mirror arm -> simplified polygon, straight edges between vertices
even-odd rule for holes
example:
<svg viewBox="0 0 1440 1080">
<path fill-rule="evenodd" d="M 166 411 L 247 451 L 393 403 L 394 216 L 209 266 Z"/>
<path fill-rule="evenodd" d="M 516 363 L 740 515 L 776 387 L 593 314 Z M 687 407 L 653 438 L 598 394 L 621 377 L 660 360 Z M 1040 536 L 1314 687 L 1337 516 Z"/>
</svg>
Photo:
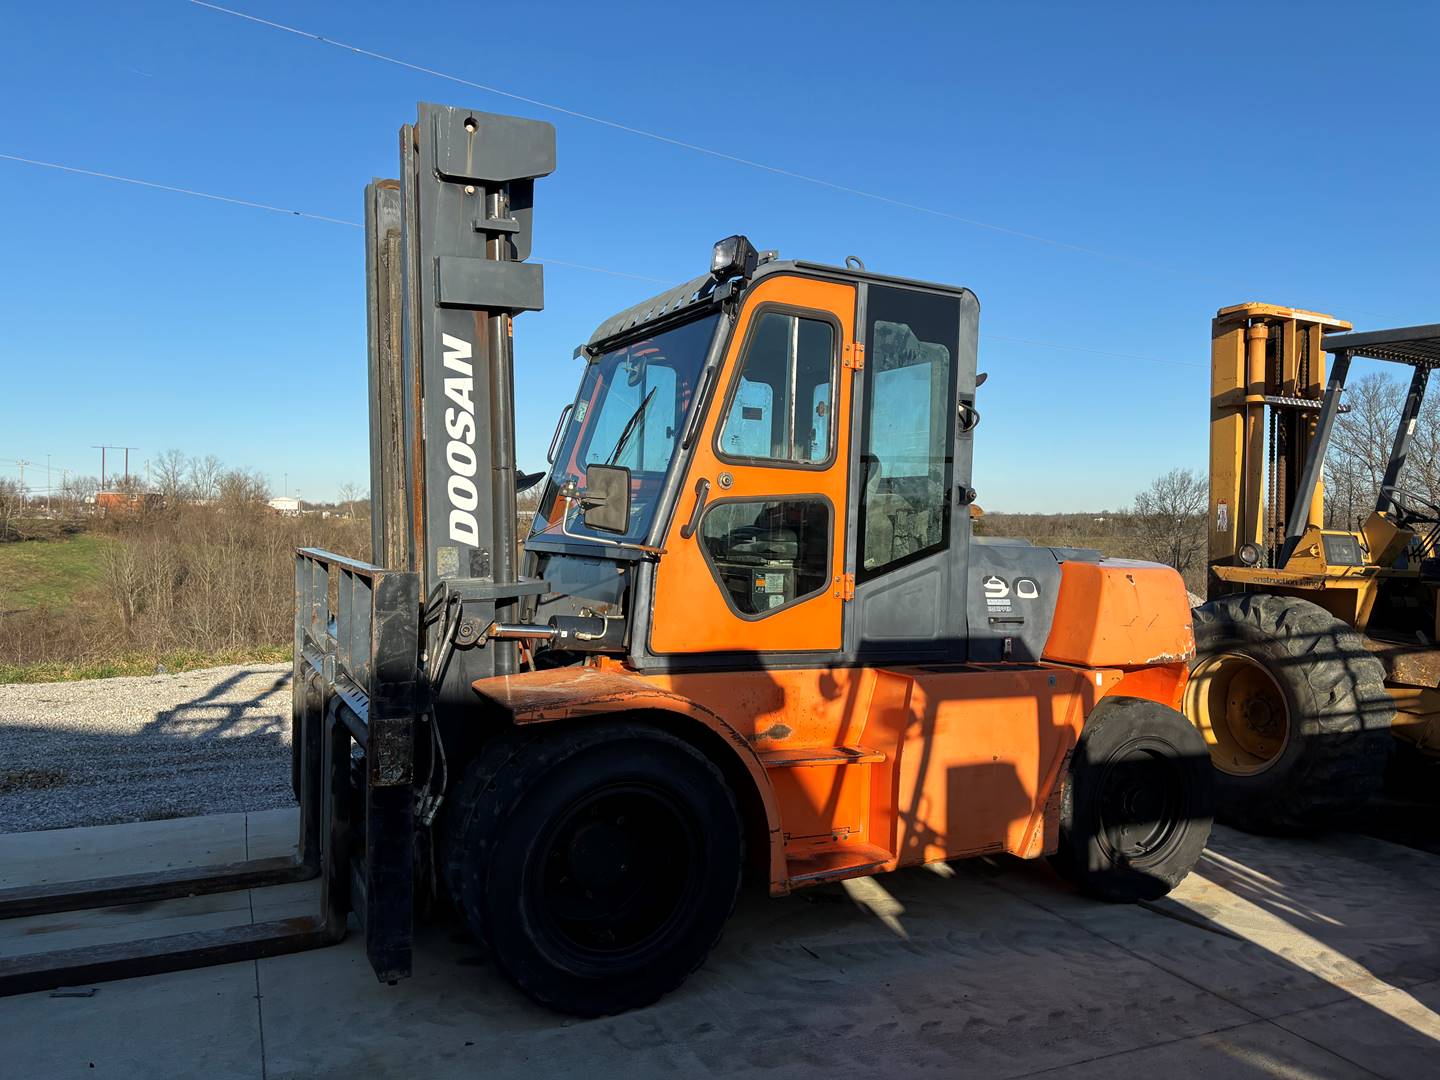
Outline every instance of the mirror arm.
<svg viewBox="0 0 1440 1080">
<path fill-rule="evenodd" d="M 639 543 L 624 541 L 616 541 L 594 536 L 576 534 L 569 530 L 568 523 L 572 510 L 577 502 L 583 507 L 583 501 L 579 499 L 577 492 L 567 493 L 561 491 L 567 507 L 561 517 L 560 526 L 561 533 L 568 538 L 587 544 L 595 544 L 640 551 L 648 555 L 657 557 L 666 553 L 664 548 Z"/>
</svg>

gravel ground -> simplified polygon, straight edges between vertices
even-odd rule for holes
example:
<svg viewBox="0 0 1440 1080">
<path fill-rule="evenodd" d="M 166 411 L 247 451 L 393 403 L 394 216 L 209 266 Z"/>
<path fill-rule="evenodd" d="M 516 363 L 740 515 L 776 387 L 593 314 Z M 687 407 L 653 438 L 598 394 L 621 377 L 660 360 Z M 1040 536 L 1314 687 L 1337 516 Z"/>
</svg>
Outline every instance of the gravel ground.
<svg viewBox="0 0 1440 1080">
<path fill-rule="evenodd" d="M 157 676 L 0 686 L 0 833 L 51 829 L 203 814 L 270 809 L 294 804 L 290 788 L 290 670 L 288 665 L 242 665 Z"/>
</svg>

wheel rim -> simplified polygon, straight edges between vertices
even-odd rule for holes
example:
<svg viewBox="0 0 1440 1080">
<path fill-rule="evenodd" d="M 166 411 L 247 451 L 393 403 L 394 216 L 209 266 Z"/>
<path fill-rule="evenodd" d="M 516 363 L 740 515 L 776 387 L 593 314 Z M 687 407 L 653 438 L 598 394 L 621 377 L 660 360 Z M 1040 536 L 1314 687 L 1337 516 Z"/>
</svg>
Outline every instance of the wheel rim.
<svg viewBox="0 0 1440 1080">
<path fill-rule="evenodd" d="M 605 786 L 581 797 L 554 818 L 542 837 L 528 875 L 533 912 L 548 944 L 572 963 L 639 964 L 663 951 L 674 930 L 694 907 L 701 878 L 702 839 L 694 817 L 666 791 L 647 783 L 624 783 Z"/>
<path fill-rule="evenodd" d="M 1244 653 L 1217 653 L 1203 659 L 1194 666 L 1186 691 L 1186 712 L 1205 737 L 1215 768 L 1232 775 L 1254 775 L 1268 769 L 1284 752 L 1290 729 L 1290 707 L 1282 688 L 1266 666 Z"/>
<path fill-rule="evenodd" d="M 1137 742 L 1121 748 L 1107 761 L 1100 780 L 1097 839 L 1111 863 L 1143 864 L 1161 857 L 1184 824 L 1185 780 L 1168 748 Z"/>
</svg>

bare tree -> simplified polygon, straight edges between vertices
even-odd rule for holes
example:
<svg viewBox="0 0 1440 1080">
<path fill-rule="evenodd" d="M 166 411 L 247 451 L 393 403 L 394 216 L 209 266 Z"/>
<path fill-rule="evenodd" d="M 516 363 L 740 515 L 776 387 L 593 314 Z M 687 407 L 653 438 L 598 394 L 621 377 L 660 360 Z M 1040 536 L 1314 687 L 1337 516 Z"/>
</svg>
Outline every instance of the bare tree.
<svg viewBox="0 0 1440 1080">
<path fill-rule="evenodd" d="M 352 482 L 347 482 L 340 485 L 338 491 L 340 500 L 348 519 L 354 520 L 356 504 L 361 497 L 362 492 L 360 487 Z"/>
<path fill-rule="evenodd" d="M 1433 391 L 1427 395 L 1419 417 L 1401 484 L 1416 489 L 1432 502 L 1440 506 L 1440 380 L 1432 379 Z"/>
<path fill-rule="evenodd" d="M 518 535 L 523 545 L 523 539 L 528 536 L 532 527 L 534 517 L 539 509 L 544 488 L 544 484 L 537 484 L 517 494 Z"/>
<path fill-rule="evenodd" d="M 93 476 L 66 476 L 60 487 L 61 498 L 67 513 L 76 514 L 83 512 L 92 501 L 99 486 L 98 478 Z"/>
<path fill-rule="evenodd" d="M 223 504 L 249 504 L 266 502 L 269 497 L 268 483 L 260 473 L 237 469 L 231 469 L 218 474 L 215 481 L 216 498 Z"/>
<path fill-rule="evenodd" d="M 18 481 L 7 478 L 0 478 L 0 541 L 18 538 L 17 522 L 25 507 L 25 493 Z"/>
<path fill-rule="evenodd" d="M 169 503 L 183 498 L 186 494 L 188 463 L 185 453 L 178 449 L 170 449 L 163 452 L 153 464 L 152 473 L 156 487 Z"/>
<path fill-rule="evenodd" d="M 1326 498 L 1326 524 L 1349 529 L 1373 510 L 1388 461 L 1405 393 L 1401 384 L 1383 372 L 1370 372 L 1348 385 L 1343 398 L 1348 410 L 1336 417 L 1325 464 Z"/>
<path fill-rule="evenodd" d="M 223 471 L 223 464 L 214 454 L 201 458 L 197 456 L 190 459 L 187 468 L 188 486 L 194 498 L 203 501 L 213 500 L 219 496 L 219 479 Z"/>
<path fill-rule="evenodd" d="M 1170 564 L 1187 578 L 1187 583 L 1193 588 L 1204 565 L 1206 544 L 1205 518 L 1209 489 L 1204 475 L 1197 470 L 1175 468 L 1157 478 L 1136 497 L 1133 512 L 1136 544 L 1145 557 Z"/>
</svg>

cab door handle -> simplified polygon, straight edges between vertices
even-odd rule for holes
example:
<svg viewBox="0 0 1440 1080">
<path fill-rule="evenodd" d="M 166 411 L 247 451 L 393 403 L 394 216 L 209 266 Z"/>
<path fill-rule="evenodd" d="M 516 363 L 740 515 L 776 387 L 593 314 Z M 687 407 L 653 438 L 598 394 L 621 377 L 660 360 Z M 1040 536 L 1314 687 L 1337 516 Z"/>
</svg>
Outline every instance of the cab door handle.
<svg viewBox="0 0 1440 1080">
<path fill-rule="evenodd" d="M 695 503 L 690 517 L 687 523 L 680 529 L 679 534 L 682 539 L 690 539 L 696 531 L 710 490 L 710 482 L 705 478 L 700 478 L 695 487 Z"/>
</svg>

